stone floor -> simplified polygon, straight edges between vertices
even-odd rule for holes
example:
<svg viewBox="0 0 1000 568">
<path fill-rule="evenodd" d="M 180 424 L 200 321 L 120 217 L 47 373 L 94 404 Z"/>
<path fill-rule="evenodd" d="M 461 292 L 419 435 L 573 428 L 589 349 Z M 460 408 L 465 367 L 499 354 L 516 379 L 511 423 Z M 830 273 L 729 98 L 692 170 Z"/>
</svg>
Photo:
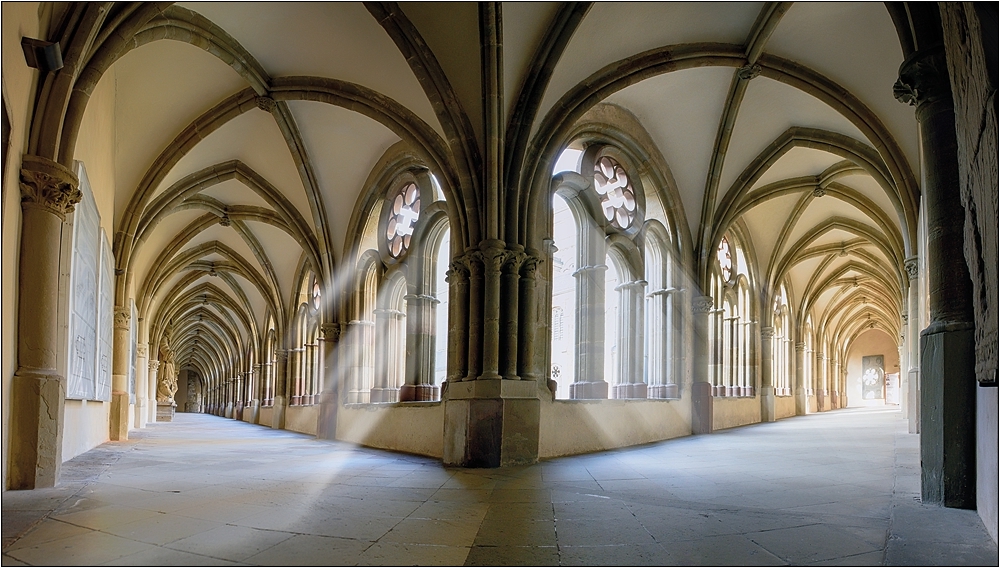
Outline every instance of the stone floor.
<svg viewBox="0 0 1000 568">
<path fill-rule="evenodd" d="M 103 445 L 65 464 L 62 484 L 55 489 L 3 493 L 3 565 L 909 565 L 998 565 L 998 551 L 975 512 L 921 505 L 919 501 L 918 441 L 894 410 L 857 409 L 825 413 L 612 452 L 548 460 L 530 467 L 490 470 L 448 469 L 436 460 L 350 446 L 205 415 L 178 414 L 176 421 L 133 432 L 131 441 Z"/>
</svg>

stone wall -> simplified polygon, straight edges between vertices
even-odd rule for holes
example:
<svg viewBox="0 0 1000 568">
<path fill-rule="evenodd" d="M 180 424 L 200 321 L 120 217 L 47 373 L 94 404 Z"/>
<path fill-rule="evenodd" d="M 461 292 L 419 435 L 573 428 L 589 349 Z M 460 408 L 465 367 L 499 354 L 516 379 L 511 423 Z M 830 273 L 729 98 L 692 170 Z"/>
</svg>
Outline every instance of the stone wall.
<svg viewBox="0 0 1000 568">
<path fill-rule="evenodd" d="M 730 398 L 716 397 L 713 402 L 713 430 L 719 430 L 761 422 L 761 403 L 759 397 L 741 398 Z"/>
<path fill-rule="evenodd" d="M 444 406 L 441 402 L 410 402 L 394 404 L 380 404 L 348 405 L 338 410 L 337 440 L 373 447 L 441 458 L 443 453 Z"/>
<path fill-rule="evenodd" d="M 939 3 L 942 25 L 954 101 L 961 197 L 965 212 L 965 255 L 973 282 L 976 329 L 976 376 L 981 385 L 977 394 L 977 509 L 994 541 L 998 539 L 998 392 L 996 387 L 998 367 L 998 322 L 997 303 L 1000 292 L 998 284 L 998 238 L 997 221 L 999 217 L 997 115 L 997 61 L 998 9 L 996 3 Z"/>
</svg>

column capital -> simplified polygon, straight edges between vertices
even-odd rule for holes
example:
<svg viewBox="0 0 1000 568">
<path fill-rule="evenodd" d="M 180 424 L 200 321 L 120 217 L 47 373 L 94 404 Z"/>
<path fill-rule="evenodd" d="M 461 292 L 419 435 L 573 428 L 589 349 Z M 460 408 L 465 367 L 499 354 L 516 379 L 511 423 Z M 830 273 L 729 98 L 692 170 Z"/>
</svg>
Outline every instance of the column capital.
<svg viewBox="0 0 1000 568">
<path fill-rule="evenodd" d="M 332 322 L 320 324 L 320 331 L 323 341 L 331 341 L 335 343 L 339 342 L 342 336 L 342 327 L 340 323 Z"/>
<path fill-rule="evenodd" d="M 773 327 L 770 326 L 760 327 L 760 333 L 761 337 L 769 339 L 774 337 L 775 331 Z"/>
<path fill-rule="evenodd" d="M 804 352 L 806 350 L 806 346 L 805 342 L 796 342 L 795 345 L 795 350 Z"/>
<path fill-rule="evenodd" d="M 943 44 L 916 51 L 906 58 L 900 67 L 899 78 L 893 86 L 893 95 L 900 102 L 917 107 L 918 113 L 928 104 L 936 102 L 951 102 L 951 87 Z"/>
<path fill-rule="evenodd" d="M 140 358 L 148 358 L 148 345 L 143 343 L 138 343 L 136 349 L 136 356 Z"/>
<path fill-rule="evenodd" d="M 543 261 L 542 259 L 534 255 L 526 254 L 520 267 L 520 273 L 523 278 L 533 279 L 536 278 L 537 269 Z"/>
<path fill-rule="evenodd" d="M 79 189 L 79 180 L 73 172 L 61 164 L 43 157 L 32 155 L 23 155 L 20 173 L 20 183 L 22 207 L 35 207 L 44 209 L 64 220 L 66 214 L 71 213 L 82 198 L 82 193 Z"/>
<path fill-rule="evenodd" d="M 692 308 L 695 313 L 709 313 L 714 308 L 714 299 L 710 296 L 698 296 L 692 299 Z"/>
<path fill-rule="evenodd" d="M 648 282 L 644 280 L 637 280 L 629 282 L 623 283 L 616 287 L 614 291 L 631 290 L 638 290 L 640 291 L 647 286 Z"/>
<path fill-rule="evenodd" d="M 121 330 L 128 331 L 130 327 L 131 315 L 131 311 L 126 306 L 114 306 L 114 328 Z"/>
<path fill-rule="evenodd" d="M 157 371 L 160 365 L 160 361 L 155 359 L 151 359 L 153 360 L 149 360 L 148 364 L 150 372 L 151 371 Z"/>
<path fill-rule="evenodd" d="M 908 258 L 904 260 L 904 269 L 910 281 L 911 280 L 916 280 L 919 275 L 919 257 L 915 256 Z"/>
</svg>

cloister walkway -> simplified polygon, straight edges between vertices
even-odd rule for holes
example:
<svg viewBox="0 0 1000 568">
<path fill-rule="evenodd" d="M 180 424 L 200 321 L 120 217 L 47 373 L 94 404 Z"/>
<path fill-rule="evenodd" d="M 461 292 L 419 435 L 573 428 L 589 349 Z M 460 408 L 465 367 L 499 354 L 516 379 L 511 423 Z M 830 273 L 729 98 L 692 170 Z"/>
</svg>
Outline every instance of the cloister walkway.
<svg viewBox="0 0 1000 568">
<path fill-rule="evenodd" d="M 129 442 L 107 443 L 66 463 L 61 484 L 54 489 L 3 493 L 3 565 L 351 565 L 514 564 L 537 565 L 998 565 L 998 552 L 976 513 L 920 504 L 918 436 L 908 434 L 897 410 L 852 408 L 610 452 L 548 460 L 529 467 L 486 470 L 450 469 L 433 459 L 362 448 L 206 415 L 178 414 L 175 421 L 132 433 Z"/>
</svg>

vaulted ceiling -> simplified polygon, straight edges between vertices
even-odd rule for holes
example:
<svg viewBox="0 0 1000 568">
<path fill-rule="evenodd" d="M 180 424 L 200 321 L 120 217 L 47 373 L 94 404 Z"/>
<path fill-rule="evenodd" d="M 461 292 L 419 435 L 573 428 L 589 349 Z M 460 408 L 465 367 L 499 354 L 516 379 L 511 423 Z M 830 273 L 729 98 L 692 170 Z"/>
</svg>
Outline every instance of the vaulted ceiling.
<svg viewBox="0 0 1000 568">
<path fill-rule="evenodd" d="M 282 328 L 298 303 L 296 273 L 305 262 L 327 279 L 339 268 L 353 237 L 352 216 L 372 170 L 390 149 L 453 138 L 432 90 L 414 70 L 413 53 L 404 53 L 375 16 L 378 10 L 360 3 L 180 3 L 163 8 L 118 55 L 100 81 L 115 81 L 114 217 L 118 263 L 129 276 L 125 293 L 136 298 L 153 334 L 171 322 L 179 360 L 204 371 L 214 358 L 245 352 L 267 330 L 269 316 Z M 737 226 L 749 243 L 758 287 L 770 291 L 785 282 L 798 320 L 807 314 L 833 338 L 847 340 L 873 325 L 897 338 L 904 286 L 903 260 L 915 253 L 917 131 L 912 109 L 893 99 L 892 86 L 903 56 L 891 17 L 882 3 L 618 3 L 591 5 L 549 68 L 551 79 L 537 98 L 530 129 L 534 144 L 554 131 L 550 125 L 574 121 L 599 102 L 619 106 L 636 117 L 671 171 L 688 252 L 703 265 L 725 231 Z M 479 153 L 486 151 L 477 4 L 469 3 L 403 3 L 399 7 L 438 62 L 471 126 Z M 531 83 L 540 56 L 553 57 L 547 43 L 568 11 L 559 3 L 503 4 L 503 125 L 509 121 L 524 85 Z M 176 334 L 206 336 L 201 352 Z M 441 153 L 425 146 L 412 151 L 434 157 Z"/>
</svg>

